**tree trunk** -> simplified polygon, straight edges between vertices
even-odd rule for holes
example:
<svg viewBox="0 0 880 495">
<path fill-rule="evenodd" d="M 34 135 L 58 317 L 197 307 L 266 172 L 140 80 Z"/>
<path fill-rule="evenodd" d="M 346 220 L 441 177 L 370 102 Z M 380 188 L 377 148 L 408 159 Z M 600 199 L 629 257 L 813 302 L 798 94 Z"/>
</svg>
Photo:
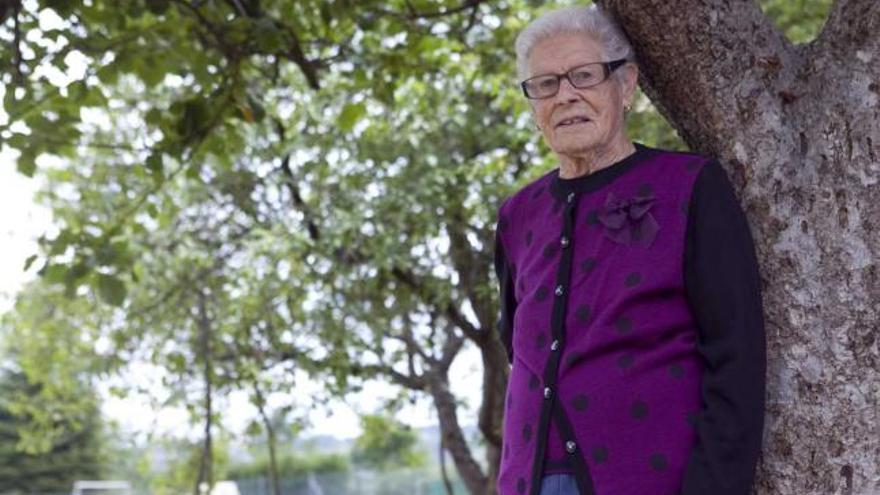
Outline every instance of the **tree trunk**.
<svg viewBox="0 0 880 495">
<path fill-rule="evenodd" d="M 446 464 L 446 445 L 441 434 L 441 439 L 439 447 L 439 456 L 440 468 L 442 479 L 444 486 L 447 495 L 454 495 L 454 490 L 447 473 Z"/>
<path fill-rule="evenodd" d="M 256 378 L 253 385 L 259 414 L 265 427 L 269 454 L 269 463 L 270 477 L 272 484 L 273 495 L 281 495 L 281 490 L 277 464 L 276 449 L 276 438 L 275 431 L 270 418 L 265 410 L 265 400 Z"/>
<path fill-rule="evenodd" d="M 198 294 L 198 314 L 197 327 L 199 331 L 199 348 L 203 362 L 203 377 L 205 386 L 204 395 L 205 418 L 203 450 L 199 466 L 199 471 L 195 486 L 194 495 L 202 495 L 201 487 L 203 483 L 207 484 L 208 493 L 213 486 L 213 457 L 212 434 L 213 409 L 212 404 L 212 385 L 210 328 L 211 324 L 207 311 L 206 294 L 200 290 Z"/>
<path fill-rule="evenodd" d="M 482 493 L 493 495 L 496 491 L 496 482 L 501 460 L 505 394 L 509 375 L 509 366 L 506 352 L 498 338 L 497 333 L 493 332 L 494 338 L 490 339 L 481 350 L 483 369 L 482 398 L 479 416 L 478 426 L 483 437 L 486 441 L 487 484 Z"/>
<path fill-rule="evenodd" d="M 820 37 L 806 45 L 793 45 L 771 24 L 754 1 L 712 0 L 599 0 L 620 22 L 635 47 L 642 72 L 642 88 L 693 149 L 718 158 L 732 179 L 751 223 L 762 272 L 768 352 L 766 428 L 756 487 L 761 494 L 880 494 L 880 445 L 877 428 L 880 405 L 880 350 L 877 337 L 880 276 L 876 258 L 880 247 L 880 209 L 876 185 L 880 177 L 880 2 L 873 0 L 838 0 Z"/>
<path fill-rule="evenodd" d="M 427 375 L 429 392 L 433 399 L 438 415 L 443 444 L 451 455 L 458 472 L 471 495 L 486 495 L 486 488 L 488 481 L 480 466 L 473 457 L 465 438 L 457 417 L 455 397 L 449 389 L 448 379 L 443 375 L 437 372 Z"/>
</svg>

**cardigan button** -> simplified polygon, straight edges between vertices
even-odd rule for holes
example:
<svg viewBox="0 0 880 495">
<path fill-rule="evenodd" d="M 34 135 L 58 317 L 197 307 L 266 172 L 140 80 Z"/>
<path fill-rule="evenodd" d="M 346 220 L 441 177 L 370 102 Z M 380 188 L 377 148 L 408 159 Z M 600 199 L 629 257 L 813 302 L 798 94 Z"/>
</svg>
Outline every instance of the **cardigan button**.
<svg viewBox="0 0 880 495">
<path fill-rule="evenodd" d="M 546 387 L 544 390 L 544 397 L 545 399 L 549 399 L 551 397 L 552 391 L 550 387 Z"/>
<path fill-rule="evenodd" d="M 570 454 L 574 453 L 576 449 L 576 444 L 574 441 L 570 440 L 565 443 L 565 447 L 566 451 Z"/>
<path fill-rule="evenodd" d="M 564 288 L 563 285 L 558 285 L 555 290 L 555 295 L 558 296 L 562 296 L 564 292 Z"/>
<path fill-rule="evenodd" d="M 553 340 L 550 347 L 552 351 L 557 351 L 560 345 L 559 340 Z"/>
<path fill-rule="evenodd" d="M 561 243 L 562 248 L 566 248 L 569 244 L 570 242 L 567 236 L 562 236 L 560 240 L 560 245 Z"/>
<path fill-rule="evenodd" d="M 572 203 L 575 197 L 575 193 L 570 191 L 566 198 L 568 203 Z"/>
</svg>

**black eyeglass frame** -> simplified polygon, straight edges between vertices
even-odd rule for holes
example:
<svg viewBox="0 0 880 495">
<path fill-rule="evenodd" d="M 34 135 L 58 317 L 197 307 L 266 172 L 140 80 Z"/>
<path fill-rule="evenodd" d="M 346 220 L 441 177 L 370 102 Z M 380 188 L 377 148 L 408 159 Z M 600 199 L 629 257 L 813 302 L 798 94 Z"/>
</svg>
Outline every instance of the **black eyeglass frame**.
<svg viewBox="0 0 880 495">
<path fill-rule="evenodd" d="M 595 62 L 583 64 L 575 67 L 563 74 L 555 73 L 537 75 L 522 81 L 520 86 L 526 98 L 531 99 L 545 99 L 554 97 L 558 92 L 562 78 L 566 78 L 572 86 L 578 89 L 584 89 L 598 85 L 607 80 L 611 73 L 615 70 L 630 61 L 624 58 L 606 62 Z M 604 77 L 599 82 L 586 86 L 578 86 L 571 79 L 570 74 L 575 71 L 588 65 L 595 65 L 600 64 L 603 68 Z M 530 96 L 526 87 L 527 82 L 537 78 L 547 77 L 552 75 L 556 77 L 557 89 L 553 94 L 541 97 L 534 97 Z"/>
</svg>

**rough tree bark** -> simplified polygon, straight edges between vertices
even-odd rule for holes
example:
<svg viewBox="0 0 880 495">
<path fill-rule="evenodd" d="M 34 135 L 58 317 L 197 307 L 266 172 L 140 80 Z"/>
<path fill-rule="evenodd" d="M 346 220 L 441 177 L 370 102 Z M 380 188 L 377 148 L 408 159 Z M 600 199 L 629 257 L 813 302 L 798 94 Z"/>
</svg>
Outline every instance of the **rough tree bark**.
<svg viewBox="0 0 880 495">
<path fill-rule="evenodd" d="M 880 438 L 877 428 L 880 405 L 880 352 L 877 333 L 880 280 L 877 257 L 880 246 L 880 204 L 877 200 L 880 160 L 880 5 L 876 0 L 837 0 L 821 35 L 809 44 L 793 45 L 774 26 L 753 0 L 599 0 L 620 22 L 635 47 L 643 73 L 642 88 L 693 149 L 719 158 L 733 181 L 751 223 L 762 270 L 768 346 L 768 391 L 763 453 L 758 469 L 757 492 L 763 494 L 880 494 Z"/>
</svg>

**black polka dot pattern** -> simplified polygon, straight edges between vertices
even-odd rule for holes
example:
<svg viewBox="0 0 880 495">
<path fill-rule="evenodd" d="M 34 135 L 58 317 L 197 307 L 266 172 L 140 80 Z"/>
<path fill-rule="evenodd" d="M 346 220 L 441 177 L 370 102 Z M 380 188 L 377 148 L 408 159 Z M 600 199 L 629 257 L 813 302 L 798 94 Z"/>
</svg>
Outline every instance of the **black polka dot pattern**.
<svg viewBox="0 0 880 495">
<path fill-rule="evenodd" d="M 647 416 L 648 412 L 648 404 L 640 400 L 633 403 L 630 411 L 633 418 L 639 420 L 643 419 Z"/>
<path fill-rule="evenodd" d="M 674 378 L 680 378 L 682 377 L 684 373 L 683 368 L 680 364 L 673 364 L 669 366 L 669 371 L 670 375 Z"/>
<path fill-rule="evenodd" d="M 535 346 L 537 350 L 543 349 L 547 342 L 547 336 L 545 332 L 540 332 L 536 335 L 535 340 Z"/>
<path fill-rule="evenodd" d="M 634 361 L 634 356 L 631 354 L 624 354 L 618 358 L 617 365 L 621 368 L 625 369 L 629 368 L 633 365 Z"/>
<path fill-rule="evenodd" d="M 652 468 L 657 471 L 663 471 L 667 469 L 668 463 L 666 457 L 661 453 L 653 453 L 650 457 L 650 464 Z"/>
<path fill-rule="evenodd" d="M 579 323 L 586 323 L 590 318 L 591 314 L 591 310 L 589 306 L 585 304 L 581 304 L 583 305 L 578 306 L 575 312 L 575 317 Z"/>
<path fill-rule="evenodd" d="M 633 287 L 640 283 L 642 279 L 641 274 L 637 272 L 632 272 L 627 275 L 625 281 L 625 287 Z"/>
<path fill-rule="evenodd" d="M 608 455 L 608 451 L 607 447 L 603 446 L 596 446 L 591 449 L 591 456 L 594 462 L 598 464 L 601 464 L 607 461 Z"/>
<path fill-rule="evenodd" d="M 596 258 L 590 257 L 582 261 L 580 265 L 580 269 L 582 273 L 587 274 L 591 272 L 595 267 L 597 263 Z"/>
<path fill-rule="evenodd" d="M 622 316 L 616 320 L 615 325 L 616 329 L 621 333 L 629 333 L 632 329 L 632 321 L 628 317 Z"/>
<path fill-rule="evenodd" d="M 530 390 L 532 390 L 536 389 L 540 385 L 540 381 L 538 377 L 536 375 L 532 374 L 531 373 L 528 386 Z"/>
<path fill-rule="evenodd" d="M 588 397 L 584 394 L 579 394 L 573 399 L 571 404 L 573 408 L 577 411 L 583 411 L 587 409 L 589 402 Z"/>
<path fill-rule="evenodd" d="M 533 232 L 534 231 L 530 230 L 526 233 L 525 240 L 526 246 L 530 246 L 533 239 Z"/>
<path fill-rule="evenodd" d="M 535 295 L 535 299 L 540 302 L 546 300 L 546 299 L 549 294 L 549 289 L 545 286 L 541 285 L 536 291 Z"/>
<path fill-rule="evenodd" d="M 532 436 L 532 428 L 531 424 L 526 423 L 528 424 L 525 424 L 522 430 L 522 435 L 523 439 L 525 442 L 529 442 L 531 440 Z"/>
<path fill-rule="evenodd" d="M 599 215 L 598 210 L 591 210 L 587 215 L 586 220 L 586 224 L 590 226 L 598 225 L 599 221 Z"/>
<path fill-rule="evenodd" d="M 559 248 L 559 244 L 556 242 L 550 242 L 544 247 L 543 252 L 543 256 L 548 257 L 553 257 L 557 252 Z"/>
</svg>

